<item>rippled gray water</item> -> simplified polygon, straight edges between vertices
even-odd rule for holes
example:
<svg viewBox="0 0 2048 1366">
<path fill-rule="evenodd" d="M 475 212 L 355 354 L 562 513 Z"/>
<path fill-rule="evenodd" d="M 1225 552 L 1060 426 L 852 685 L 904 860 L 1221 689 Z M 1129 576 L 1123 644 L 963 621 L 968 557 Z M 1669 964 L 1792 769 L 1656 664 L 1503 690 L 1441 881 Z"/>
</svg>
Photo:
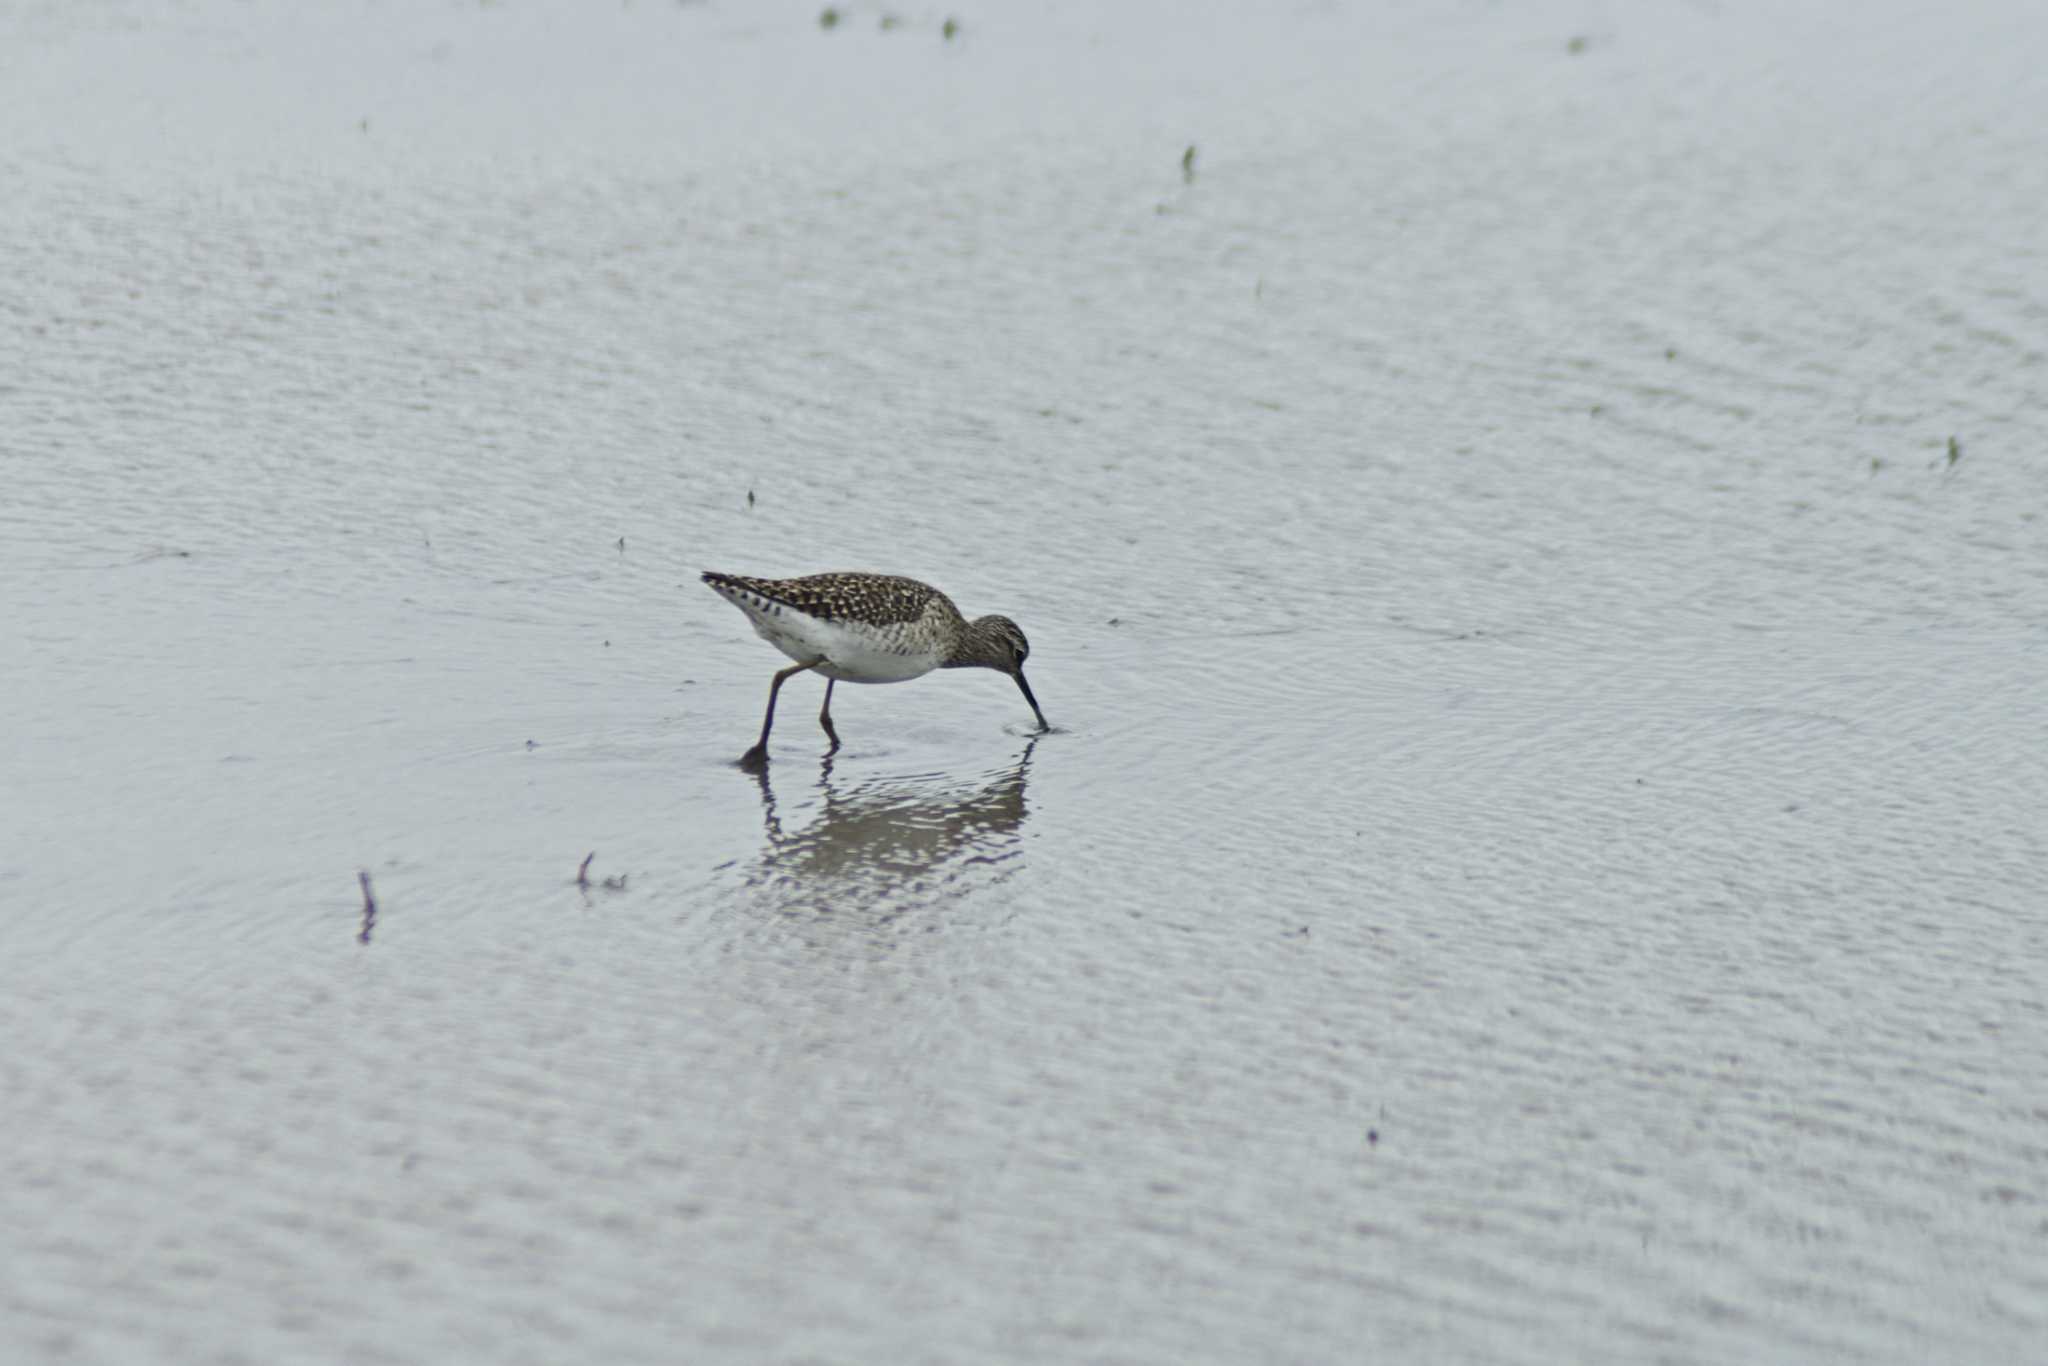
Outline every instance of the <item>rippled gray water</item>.
<svg viewBox="0 0 2048 1366">
<path fill-rule="evenodd" d="M 2032 6 L 1638 7 L 1598 20 L 1572 5 L 999 12 L 819 24 L 812 6 L 162 7 L 1 5 L 0 572 L 0 1087 L 0 1356 L 10 1361 L 2021 1361 L 2048 1335 L 2048 551 L 2045 21 Z M 1028 631 L 1045 736 L 1006 679 L 973 670 L 834 694 L 843 750 L 824 758 L 813 678 L 790 682 L 767 776 L 737 770 L 779 657 L 696 579 L 700 567 L 775 575 L 857 567 L 919 575 Z"/>
</svg>

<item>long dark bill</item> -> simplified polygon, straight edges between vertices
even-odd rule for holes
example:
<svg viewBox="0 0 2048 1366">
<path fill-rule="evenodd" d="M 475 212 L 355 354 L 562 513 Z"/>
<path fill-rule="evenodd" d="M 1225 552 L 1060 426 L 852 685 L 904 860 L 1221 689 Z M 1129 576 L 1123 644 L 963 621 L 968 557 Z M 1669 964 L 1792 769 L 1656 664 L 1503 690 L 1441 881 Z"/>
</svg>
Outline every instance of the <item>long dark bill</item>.
<svg viewBox="0 0 2048 1366">
<path fill-rule="evenodd" d="M 1013 675 L 1027 701 L 1036 715 L 1042 731 L 1048 731 L 1052 729 L 1049 723 L 1044 716 L 1021 670 Z"/>
</svg>

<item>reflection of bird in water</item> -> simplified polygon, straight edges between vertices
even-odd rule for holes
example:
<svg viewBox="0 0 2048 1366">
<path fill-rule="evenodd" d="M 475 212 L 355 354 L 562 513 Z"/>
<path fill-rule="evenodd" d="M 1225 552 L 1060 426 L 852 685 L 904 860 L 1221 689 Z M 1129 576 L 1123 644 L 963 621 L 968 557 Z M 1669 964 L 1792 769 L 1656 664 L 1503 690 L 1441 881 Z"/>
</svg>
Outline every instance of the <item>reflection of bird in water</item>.
<svg viewBox="0 0 2048 1366">
<path fill-rule="evenodd" d="M 1030 648 L 1021 630 L 1007 617 L 993 615 L 967 621 L 945 594 L 927 584 L 903 577 L 865 573 L 831 573 L 778 581 L 706 572 L 702 580 L 745 613 L 758 633 L 797 663 L 774 675 L 759 741 L 740 759 L 743 769 L 765 768 L 777 694 L 786 678 L 811 669 L 829 679 L 819 720 L 836 752 L 840 743 L 828 710 L 836 681 L 874 684 L 907 681 L 939 668 L 990 668 L 1014 678 L 1043 729 L 1049 728 L 1022 671 Z"/>
<path fill-rule="evenodd" d="M 762 793 L 767 844 L 748 884 L 782 893 L 795 905 L 822 912 L 864 909 L 883 912 L 883 921 L 956 888 L 957 883 L 978 874 L 998 879 L 1019 851 L 1026 810 L 1025 787 L 1035 736 L 1012 765 L 974 786 L 938 776 L 877 778 L 845 788 L 832 780 L 832 759 L 824 760 L 816 789 L 822 796 L 820 814 L 797 830 L 785 830 L 767 772 L 755 774 Z"/>
</svg>

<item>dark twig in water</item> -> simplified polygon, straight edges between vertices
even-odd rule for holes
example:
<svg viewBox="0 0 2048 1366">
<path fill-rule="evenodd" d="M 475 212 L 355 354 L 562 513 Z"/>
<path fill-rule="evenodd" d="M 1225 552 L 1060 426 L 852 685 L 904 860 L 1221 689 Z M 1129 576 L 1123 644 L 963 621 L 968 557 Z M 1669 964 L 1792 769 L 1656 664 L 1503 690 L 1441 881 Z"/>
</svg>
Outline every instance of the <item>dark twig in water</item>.
<svg viewBox="0 0 2048 1366">
<path fill-rule="evenodd" d="M 1181 160 L 1181 168 L 1185 184 L 1192 184 L 1195 177 L 1195 165 L 1197 150 L 1196 145 L 1190 144 L 1186 149 Z"/>
<path fill-rule="evenodd" d="M 593 885 L 587 873 L 595 856 L 594 851 L 584 858 L 579 866 L 575 884 L 587 894 Z M 597 885 L 608 891 L 623 891 L 627 884 L 627 875 L 620 874 L 613 876 L 606 876 Z"/>
<path fill-rule="evenodd" d="M 359 870 L 358 878 L 363 897 L 362 918 L 357 942 L 365 945 L 370 944 L 378 910 L 373 894 L 370 876 L 366 870 Z"/>
</svg>

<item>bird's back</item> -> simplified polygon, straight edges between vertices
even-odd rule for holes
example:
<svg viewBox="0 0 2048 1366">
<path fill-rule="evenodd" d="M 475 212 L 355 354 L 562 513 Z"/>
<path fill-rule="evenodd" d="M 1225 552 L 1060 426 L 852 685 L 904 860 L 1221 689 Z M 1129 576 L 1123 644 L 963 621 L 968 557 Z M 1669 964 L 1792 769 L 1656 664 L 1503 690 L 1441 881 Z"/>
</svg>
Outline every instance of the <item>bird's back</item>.
<svg viewBox="0 0 2048 1366">
<path fill-rule="evenodd" d="M 941 614 L 959 615 L 948 597 L 928 584 L 907 577 L 857 572 L 824 573 L 789 579 L 763 579 L 706 571 L 701 577 L 710 587 L 753 617 L 758 600 L 785 607 L 822 621 L 884 626 L 919 622 L 939 603 Z"/>
<path fill-rule="evenodd" d="M 958 640 L 963 623 L 951 600 L 932 586 L 905 577 L 860 573 L 828 573 L 789 579 L 760 579 L 706 571 L 702 580 L 745 613 L 759 634 L 792 659 L 806 663 L 819 659 L 818 673 L 842 681 L 876 683 L 905 681 L 935 669 Z"/>
</svg>

